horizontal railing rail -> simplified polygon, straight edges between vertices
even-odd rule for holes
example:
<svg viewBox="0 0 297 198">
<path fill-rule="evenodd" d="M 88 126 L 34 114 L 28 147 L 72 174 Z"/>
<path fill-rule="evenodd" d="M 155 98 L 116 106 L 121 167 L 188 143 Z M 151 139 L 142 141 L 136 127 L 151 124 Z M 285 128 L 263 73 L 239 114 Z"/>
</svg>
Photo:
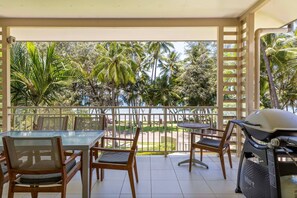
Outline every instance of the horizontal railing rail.
<svg viewBox="0 0 297 198">
<path fill-rule="evenodd" d="M 69 130 L 73 130 L 75 116 L 84 117 L 95 117 L 105 115 L 106 125 L 106 136 L 130 138 L 133 137 L 133 132 L 137 126 L 141 126 L 141 132 L 138 143 L 138 150 L 142 152 L 163 152 L 166 154 L 169 152 L 180 152 L 189 151 L 190 145 L 190 139 L 189 130 L 178 127 L 177 124 L 183 122 L 191 122 L 204 123 L 208 124 L 212 127 L 217 127 L 218 116 L 217 111 L 217 107 L 211 106 L 203 106 L 199 107 L 195 106 L 187 107 L 150 107 L 146 106 L 132 107 L 113 107 L 109 106 L 91 107 L 65 107 L 61 106 L 45 107 L 18 106 L 16 107 L 10 107 L 11 127 L 12 130 L 17 130 L 28 131 L 36 129 L 36 127 L 38 116 L 44 116 L 55 117 L 68 116 L 69 118 L 67 128 Z M 125 145 L 126 142 L 115 142 L 110 145 L 119 147 Z"/>
</svg>

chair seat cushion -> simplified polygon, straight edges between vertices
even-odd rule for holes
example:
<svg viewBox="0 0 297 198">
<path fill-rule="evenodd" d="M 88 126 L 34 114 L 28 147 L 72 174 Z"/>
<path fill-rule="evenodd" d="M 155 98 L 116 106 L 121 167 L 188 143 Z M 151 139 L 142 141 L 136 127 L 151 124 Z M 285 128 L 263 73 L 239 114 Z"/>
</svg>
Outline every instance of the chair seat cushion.
<svg viewBox="0 0 297 198">
<path fill-rule="evenodd" d="M 103 163 L 110 163 L 123 164 L 127 164 L 129 156 L 130 153 L 128 152 L 113 152 L 107 151 L 109 152 L 103 152 L 100 157 L 96 160 L 96 162 Z"/>
<path fill-rule="evenodd" d="M 202 138 L 196 143 L 199 144 L 200 144 L 212 147 L 218 148 L 221 142 L 221 140 L 206 138 Z M 225 144 L 224 147 L 228 146 L 228 144 Z"/>
<path fill-rule="evenodd" d="M 22 184 L 35 184 L 42 185 L 53 184 L 57 183 L 62 180 L 61 173 L 54 173 L 52 174 L 38 174 L 34 175 L 28 174 L 23 174 L 20 178 L 19 183 Z M 76 165 L 76 161 L 74 160 L 72 161 L 66 165 L 66 169 L 67 173 Z"/>
</svg>

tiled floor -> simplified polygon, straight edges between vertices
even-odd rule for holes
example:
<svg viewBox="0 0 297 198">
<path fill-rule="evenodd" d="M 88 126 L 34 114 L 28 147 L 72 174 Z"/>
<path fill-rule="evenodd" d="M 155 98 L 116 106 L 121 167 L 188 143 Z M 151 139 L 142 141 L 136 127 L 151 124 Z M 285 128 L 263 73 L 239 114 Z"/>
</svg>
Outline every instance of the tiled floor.
<svg viewBox="0 0 297 198">
<path fill-rule="evenodd" d="M 225 163 L 226 165 L 227 179 L 224 180 L 221 169 L 219 159 L 216 154 L 210 154 L 204 157 L 203 161 L 209 165 L 209 170 L 202 167 L 193 166 L 191 174 L 188 171 L 188 165 L 186 164 L 178 166 L 178 162 L 188 158 L 189 155 L 184 154 L 180 155 L 177 154 L 171 155 L 166 158 L 163 156 L 141 156 L 137 157 L 139 179 L 139 183 L 136 184 L 137 197 L 142 198 L 184 198 L 216 198 L 218 197 L 223 198 L 244 197 L 243 195 L 234 193 L 236 182 L 238 163 L 238 158 L 233 157 L 233 168 L 231 170 L 226 157 Z M 92 185 L 92 197 L 109 198 L 127 198 L 132 197 L 130 188 L 129 179 L 127 173 L 123 171 L 116 171 L 106 170 L 104 182 L 96 181 L 95 176 Z M 81 185 L 80 174 L 77 174 L 67 187 L 67 197 L 72 198 L 81 198 Z M 39 197 L 49 198 L 59 197 L 59 194 L 40 194 Z M 30 194 L 17 194 L 14 196 L 18 198 L 21 197 L 30 197 Z M 7 186 L 6 184 L 3 197 L 7 197 Z"/>
</svg>

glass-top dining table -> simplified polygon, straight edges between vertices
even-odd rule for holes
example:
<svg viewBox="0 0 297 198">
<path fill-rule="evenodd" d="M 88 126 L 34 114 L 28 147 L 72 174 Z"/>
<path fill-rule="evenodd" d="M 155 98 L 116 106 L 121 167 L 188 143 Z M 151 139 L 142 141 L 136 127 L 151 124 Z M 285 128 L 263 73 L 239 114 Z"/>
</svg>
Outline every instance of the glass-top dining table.
<svg viewBox="0 0 297 198">
<path fill-rule="evenodd" d="M 89 163 L 90 161 L 89 156 L 90 148 L 93 147 L 100 138 L 104 136 L 104 130 L 99 130 L 97 131 L 12 131 L 0 133 L 0 150 L 3 150 L 2 136 L 21 137 L 48 137 L 61 136 L 62 140 L 63 148 L 66 150 L 81 150 L 83 159 L 82 163 L 83 167 L 82 174 L 82 198 L 90 198 L 89 189 Z"/>
</svg>

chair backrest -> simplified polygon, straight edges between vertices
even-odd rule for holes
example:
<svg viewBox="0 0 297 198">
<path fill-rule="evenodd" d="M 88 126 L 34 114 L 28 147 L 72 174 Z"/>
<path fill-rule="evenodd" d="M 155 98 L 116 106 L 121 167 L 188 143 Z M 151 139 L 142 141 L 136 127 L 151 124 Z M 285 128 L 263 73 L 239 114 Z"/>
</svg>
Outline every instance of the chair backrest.
<svg viewBox="0 0 297 198">
<path fill-rule="evenodd" d="M 100 117 L 75 117 L 74 128 L 74 130 L 80 130 L 84 131 L 95 130 L 104 130 L 105 128 L 105 116 L 103 115 L 98 116 Z"/>
<path fill-rule="evenodd" d="M 235 124 L 232 122 L 230 121 L 229 120 L 225 129 L 225 131 L 222 137 L 220 145 L 220 148 L 223 148 L 226 142 L 227 143 L 228 143 L 231 137 Z"/>
<path fill-rule="evenodd" d="M 131 149 L 132 150 L 136 150 L 137 146 L 138 139 L 140 134 L 140 127 L 137 127 L 134 138 L 133 143 Z"/>
<path fill-rule="evenodd" d="M 32 174 L 51 173 L 55 173 L 62 172 L 62 163 L 66 160 L 62 148 L 62 144 L 61 137 L 14 137 L 4 136 L 3 139 L 4 150 L 7 161 L 7 164 L 9 173 L 13 172 L 15 174 Z"/>
<path fill-rule="evenodd" d="M 134 152 L 130 152 L 129 159 L 128 158 L 128 163 L 133 161 L 134 157 L 136 153 L 137 152 L 135 152 L 137 148 L 137 144 L 140 132 L 140 127 L 137 127 L 134 138 L 133 137 L 133 142 L 131 147 L 131 151 L 135 151 Z"/>
<path fill-rule="evenodd" d="M 61 130 L 67 130 L 68 118 L 68 116 L 60 117 L 47 117 L 39 116 L 37 122 L 37 130 L 52 130 L 56 131 Z"/>
</svg>

